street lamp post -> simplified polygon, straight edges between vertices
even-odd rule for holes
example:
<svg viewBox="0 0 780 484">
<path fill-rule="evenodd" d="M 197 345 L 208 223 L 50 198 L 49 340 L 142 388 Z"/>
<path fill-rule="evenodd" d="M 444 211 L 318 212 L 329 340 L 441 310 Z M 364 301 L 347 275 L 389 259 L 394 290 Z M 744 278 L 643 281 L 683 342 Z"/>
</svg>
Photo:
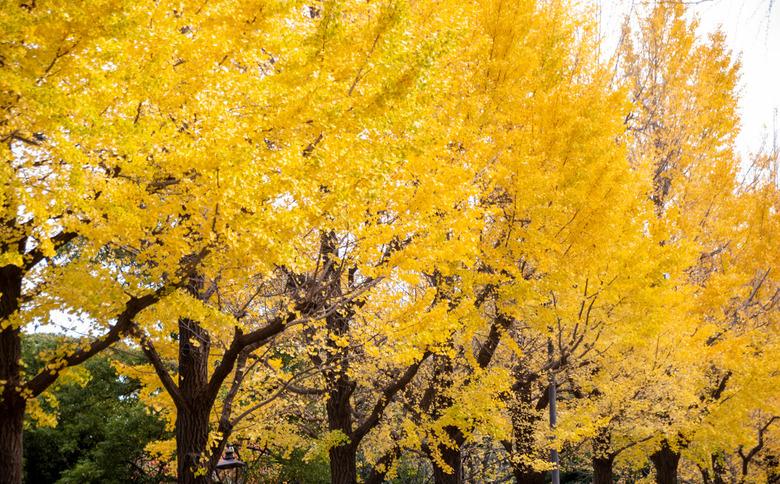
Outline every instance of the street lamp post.
<svg viewBox="0 0 780 484">
<path fill-rule="evenodd" d="M 552 365 L 554 350 L 552 338 L 548 338 L 548 355 L 551 366 L 549 374 L 549 406 L 550 428 L 553 432 L 557 424 L 557 393 L 555 373 Z M 559 456 L 558 452 L 555 448 L 551 448 L 551 461 L 554 467 L 551 472 L 551 480 L 552 484 L 560 484 Z"/>
<path fill-rule="evenodd" d="M 241 484 L 244 482 L 246 463 L 240 460 L 233 445 L 227 445 L 223 456 L 216 465 L 216 473 L 220 483 L 225 484 Z"/>
</svg>

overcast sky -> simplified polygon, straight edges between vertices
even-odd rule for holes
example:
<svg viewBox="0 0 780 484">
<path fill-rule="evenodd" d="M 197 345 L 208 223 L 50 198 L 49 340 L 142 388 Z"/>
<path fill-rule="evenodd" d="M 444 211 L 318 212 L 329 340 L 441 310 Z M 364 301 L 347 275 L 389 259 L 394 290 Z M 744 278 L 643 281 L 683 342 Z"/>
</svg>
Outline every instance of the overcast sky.
<svg viewBox="0 0 780 484">
<path fill-rule="evenodd" d="M 702 35 L 719 28 L 724 31 L 735 54 L 740 55 L 742 62 L 742 74 L 740 86 L 740 105 L 742 117 L 742 131 L 738 141 L 738 147 L 741 153 L 746 155 L 759 149 L 764 138 L 771 147 L 776 124 L 780 128 L 780 116 L 776 114 L 780 106 L 780 1 L 774 0 L 688 0 L 689 8 L 692 14 L 698 16 Z M 594 0 L 602 8 L 602 30 L 606 36 L 619 31 L 622 17 L 632 6 L 639 7 L 646 6 L 652 2 L 639 0 Z"/>
</svg>

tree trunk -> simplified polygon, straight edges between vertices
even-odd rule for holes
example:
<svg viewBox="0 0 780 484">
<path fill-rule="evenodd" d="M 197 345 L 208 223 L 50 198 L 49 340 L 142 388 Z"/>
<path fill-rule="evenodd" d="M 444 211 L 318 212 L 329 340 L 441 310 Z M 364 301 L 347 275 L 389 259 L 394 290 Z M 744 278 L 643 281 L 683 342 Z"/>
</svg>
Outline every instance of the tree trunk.
<svg viewBox="0 0 780 484">
<path fill-rule="evenodd" d="M 515 383 L 512 388 L 512 399 L 509 403 L 512 427 L 512 443 L 507 449 L 513 457 L 512 462 L 512 472 L 518 484 L 544 484 L 546 473 L 536 470 L 526 462 L 523 456 L 538 456 L 539 452 L 534 436 L 536 425 L 541 415 L 534 409 L 533 383 L 522 367 L 518 365 L 515 369 Z"/>
<path fill-rule="evenodd" d="M 364 484 L 381 484 L 385 482 L 387 473 L 387 470 L 379 470 L 372 468 L 369 473 L 364 482 Z"/>
<path fill-rule="evenodd" d="M 340 437 L 345 439 L 329 449 L 331 484 L 357 484 L 357 442 L 352 441 L 353 427 L 351 397 L 356 385 L 349 377 L 349 368 L 350 358 L 349 347 L 340 346 L 337 338 L 348 337 L 351 319 L 354 315 L 353 308 L 348 304 L 324 318 L 328 335 L 327 348 L 329 356 L 325 362 L 317 355 L 311 355 L 315 365 L 326 367 L 323 373 L 326 384 L 327 399 L 326 408 L 329 431 L 341 433 Z M 341 272 L 334 262 L 338 258 L 339 242 L 333 230 L 321 234 L 320 245 L 320 254 L 325 262 L 320 276 L 324 297 L 337 299 L 343 295 Z"/>
<path fill-rule="evenodd" d="M 209 431 L 209 408 L 191 408 L 185 411 L 178 411 L 175 428 L 177 448 L 177 460 L 178 484 L 203 484 L 212 482 L 209 468 L 207 450 Z"/>
<path fill-rule="evenodd" d="M 593 453 L 592 463 L 593 467 L 593 484 L 611 484 L 613 481 L 613 464 L 616 456 L 613 452 L 611 446 L 611 432 L 608 426 L 599 429 L 597 434 L 592 441 Z"/>
<path fill-rule="evenodd" d="M 450 472 L 448 473 L 437 465 L 433 465 L 434 475 L 434 482 L 437 484 L 462 484 L 464 481 L 464 475 L 462 461 L 462 457 L 460 449 L 460 445 L 456 445 L 456 449 L 442 446 L 439 447 L 443 461 L 450 467 Z"/>
<path fill-rule="evenodd" d="M 611 457 L 593 457 L 593 484 L 613 484 L 613 465 L 614 459 Z"/>
<path fill-rule="evenodd" d="M 526 466 L 515 466 L 513 469 L 513 475 L 515 478 L 517 484 L 545 484 L 545 473 L 531 469 Z"/>
<path fill-rule="evenodd" d="M 435 484 L 462 483 L 464 476 L 461 452 L 461 448 L 465 441 L 465 437 L 459 429 L 450 425 L 444 428 L 451 447 L 436 443 L 431 443 L 426 452 L 432 464 Z M 444 410 L 453 405 L 453 399 L 441 389 L 451 388 L 453 384 L 453 361 L 448 356 L 436 355 L 434 359 L 433 377 L 432 382 L 421 402 L 421 408 L 434 419 L 438 419 Z M 444 462 L 449 468 L 449 473 L 440 467 L 434 455 L 433 444 Z"/>
<path fill-rule="evenodd" d="M 391 450 L 384 454 L 370 471 L 368 476 L 366 477 L 365 484 L 381 484 L 385 482 L 386 476 L 394 462 L 399 456 L 400 452 L 400 448 L 394 446 Z"/>
<path fill-rule="evenodd" d="M 19 267 L 10 265 L 0 268 L 0 337 L 0 405 L 0 484 L 19 484 L 22 480 L 22 453 L 23 423 L 26 401 L 17 391 L 20 383 L 21 336 L 20 329 L 6 326 L 10 317 L 19 309 L 19 299 L 21 295 L 22 271 Z"/>
<path fill-rule="evenodd" d="M 210 339 L 208 333 L 200 327 L 196 321 L 182 318 L 179 322 L 179 376 L 178 383 L 184 402 L 183 408 L 177 408 L 177 416 L 175 429 L 177 449 L 177 479 L 179 484 L 203 484 L 212 482 L 209 466 L 208 444 L 210 411 L 214 402 L 205 396 L 208 385 L 208 358 L 210 350 Z"/>
<path fill-rule="evenodd" d="M 678 484 L 677 471 L 680 457 L 680 453 L 672 450 L 667 441 L 664 441 L 660 449 L 651 455 L 650 458 L 656 470 L 656 484 Z"/>
<path fill-rule="evenodd" d="M 329 345 L 337 360 L 334 368 L 326 373 L 326 378 L 328 385 L 328 399 L 326 405 L 329 431 L 339 431 L 347 439 L 351 438 L 353 428 L 351 398 L 355 385 L 348 376 L 349 366 L 349 355 L 346 349 L 339 347 L 334 341 L 329 341 Z M 357 450 L 357 442 L 347 441 L 329 449 L 331 476 L 331 484 L 355 484 L 357 480 L 356 456 Z M 327 326 L 330 331 L 338 335 L 346 335 L 348 331 L 351 313 L 343 314 L 337 312 L 325 319 Z"/>
<path fill-rule="evenodd" d="M 25 410 L 25 400 L 18 398 L 8 403 L 5 399 L 0 406 L 0 484 L 21 484 L 23 470 L 22 463 L 22 453 L 23 421 Z"/>
<path fill-rule="evenodd" d="M 712 454 L 711 458 L 713 474 L 713 484 L 725 484 L 730 480 L 728 475 L 728 471 L 725 465 L 725 459 L 726 457 L 724 453 L 719 453 L 717 454 Z"/>
<path fill-rule="evenodd" d="M 385 482 L 386 478 L 387 471 L 381 471 L 374 469 L 372 469 L 369 474 L 365 481 L 365 484 L 381 484 Z"/>
<path fill-rule="evenodd" d="M 712 484 L 712 481 L 708 468 L 698 465 L 702 478 L 702 480 L 703 484 Z"/>
<path fill-rule="evenodd" d="M 352 432 L 352 411 L 350 399 L 353 387 L 344 372 L 339 372 L 336 382 L 331 388 L 326 405 L 329 429 L 331 431 L 338 431 L 348 438 Z M 336 484 L 353 484 L 357 482 L 356 455 L 357 449 L 354 442 L 348 441 L 329 449 L 331 476 L 331 483 Z"/>
<path fill-rule="evenodd" d="M 353 444 L 347 443 L 336 447 L 332 447 L 329 451 L 331 476 L 331 484 L 357 484 L 356 448 Z"/>
</svg>

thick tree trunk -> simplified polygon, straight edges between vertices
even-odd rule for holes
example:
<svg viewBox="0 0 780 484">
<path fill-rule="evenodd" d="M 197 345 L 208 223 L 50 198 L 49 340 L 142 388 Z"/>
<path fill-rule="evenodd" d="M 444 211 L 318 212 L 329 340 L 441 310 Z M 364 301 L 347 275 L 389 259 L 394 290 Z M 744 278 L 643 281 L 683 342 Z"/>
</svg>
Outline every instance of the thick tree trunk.
<svg viewBox="0 0 780 484">
<path fill-rule="evenodd" d="M 330 390 L 326 407 L 329 429 L 331 431 L 338 431 L 348 438 L 352 433 L 352 409 L 350 400 L 353 388 L 346 375 L 345 368 L 336 377 L 336 382 Z M 331 483 L 336 484 L 353 484 L 357 482 L 356 454 L 357 448 L 354 442 L 348 441 L 329 449 L 331 476 Z"/>
<path fill-rule="evenodd" d="M 464 477 L 461 450 L 466 438 L 461 431 L 455 427 L 449 426 L 444 429 L 450 442 L 455 447 L 450 447 L 436 443 L 438 453 L 449 469 L 442 469 L 438 464 L 431 447 L 426 450 L 433 466 L 434 482 L 440 484 L 462 483 Z M 450 388 L 453 384 L 452 378 L 453 372 L 453 361 L 447 356 L 436 356 L 434 360 L 434 367 L 433 384 L 428 390 L 430 394 L 422 398 L 421 407 L 434 418 L 439 418 L 442 412 L 453 404 L 452 398 L 437 388 Z"/>
<path fill-rule="evenodd" d="M 208 462 L 207 450 L 209 431 L 209 408 L 191 408 L 187 411 L 178 411 L 175 430 L 177 447 L 178 479 L 179 484 L 202 484 L 211 482 L 211 476 L 207 468 Z"/>
<path fill-rule="evenodd" d="M 515 383 L 512 389 L 512 399 L 509 404 L 511 412 L 512 432 L 512 443 L 507 449 L 512 455 L 513 476 L 518 484 L 544 484 L 546 473 L 536 470 L 520 457 L 539 455 L 539 450 L 536 446 L 534 435 L 536 424 L 540 417 L 533 404 L 533 383 L 522 367 L 518 366 L 515 370 Z"/>
<path fill-rule="evenodd" d="M 20 383 L 21 336 L 20 329 L 6 326 L 10 317 L 19 309 L 19 299 L 21 295 L 22 271 L 19 267 L 9 265 L 0 268 L 0 329 L 0 387 L 1 391 L 0 396 L 0 484 L 19 484 L 22 480 L 22 453 L 23 421 L 26 403 L 17 388 Z"/>
<path fill-rule="evenodd" d="M 464 476 L 461 451 L 460 450 L 460 445 L 457 445 L 456 448 L 449 448 L 441 446 L 439 448 L 443 460 L 450 468 L 448 473 L 437 465 L 434 465 L 434 482 L 437 484 L 462 484 L 464 481 Z"/>
<path fill-rule="evenodd" d="M 611 430 L 607 427 L 602 427 L 594 438 L 592 443 L 593 449 L 593 456 L 592 460 L 593 470 L 593 484 L 612 484 L 613 480 L 613 464 L 616 456 L 613 452 L 611 446 Z"/>
<path fill-rule="evenodd" d="M 331 341 L 330 346 L 338 359 L 335 369 L 328 372 L 326 376 L 329 388 L 326 408 L 329 430 L 341 432 L 348 439 L 352 437 L 353 428 L 351 397 L 355 387 L 355 383 L 351 381 L 348 375 L 349 367 L 349 356 L 345 350 Z M 357 442 L 347 441 L 329 450 L 331 477 L 331 484 L 355 484 L 357 480 L 357 468 L 356 464 Z M 338 335 L 347 335 L 351 314 L 344 314 L 336 313 L 326 319 L 326 323 L 329 330 Z"/>
<path fill-rule="evenodd" d="M 677 471 L 680 457 L 680 453 L 671 449 L 668 442 L 664 441 L 661 448 L 650 456 L 650 458 L 656 470 L 656 484 L 678 484 Z"/>
<path fill-rule="evenodd" d="M 357 468 L 356 463 L 357 459 L 356 455 L 357 451 L 356 445 L 353 442 L 349 441 L 333 447 L 329 450 L 331 477 L 331 484 L 355 484 L 357 481 Z M 339 395 L 335 397 L 332 394 L 327 404 L 329 424 L 330 430 L 340 431 L 348 437 L 351 433 L 351 406 L 349 402 L 349 396 L 344 400 L 339 399 L 344 395 Z"/>
<path fill-rule="evenodd" d="M 20 484 L 22 480 L 22 451 L 23 421 L 25 410 L 25 402 L 20 397 L 11 402 L 3 401 L 0 405 L 0 484 Z"/>
<path fill-rule="evenodd" d="M 331 477 L 331 484 L 357 484 L 356 447 L 349 443 L 329 449 Z"/>
<path fill-rule="evenodd" d="M 208 333 L 200 327 L 196 321 L 182 318 L 179 322 L 179 374 L 178 385 L 184 401 L 183 408 L 177 408 L 177 416 L 175 429 L 177 449 L 177 479 L 179 484 L 203 484 L 212 482 L 211 473 L 208 468 L 209 458 L 208 452 L 209 414 L 214 402 L 205 395 L 208 384 L 208 359 L 210 348 L 210 339 Z"/>
<path fill-rule="evenodd" d="M 613 484 L 613 465 L 614 459 L 611 457 L 593 457 L 593 484 Z"/>
</svg>

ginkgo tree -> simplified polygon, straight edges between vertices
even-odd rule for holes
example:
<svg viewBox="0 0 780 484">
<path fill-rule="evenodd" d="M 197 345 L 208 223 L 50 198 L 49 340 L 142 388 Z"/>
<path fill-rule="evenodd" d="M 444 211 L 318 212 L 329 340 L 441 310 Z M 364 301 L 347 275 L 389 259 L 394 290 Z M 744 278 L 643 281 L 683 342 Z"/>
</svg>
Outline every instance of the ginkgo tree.
<svg viewBox="0 0 780 484">
<path fill-rule="evenodd" d="M 338 305 L 352 299 L 401 264 L 400 257 L 425 263 L 444 253 L 448 232 L 468 215 L 462 209 L 468 198 L 470 175 L 453 156 L 450 130 L 457 130 L 445 94 L 453 80 L 443 61 L 454 57 L 453 41 L 466 27 L 444 19 L 434 5 L 387 4 L 368 7 L 334 4 L 326 8 L 274 3 L 132 6 L 109 2 L 103 8 L 114 11 L 115 25 L 70 21 L 85 18 L 86 4 L 46 10 L 33 7 L 20 21 L 42 30 L 52 25 L 74 36 L 57 60 L 69 69 L 53 70 L 52 90 L 69 101 L 55 104 L 49 118 L 59 121 L 50 142 L 67 157 L 91 164 L 91 170 L 122 185 L 122 191 L 107 193 L 95 182 L 91 204 L 106 207 L 93 236 L 111 237 L 101 261 L 127 287 L 156 289 L 160 304 L 132 321 L 132 330 L 174 404 L 179 479 L 184 482 L 207 481 L 220 450 L 209 454 L 210 417 L 223 384 L 246 357 L 288 327 L 341 314 Z M 336 235 L 350 247 L 349 274 L 337 269 L 339 254 L 329 241 Z M 349 290 L 330 292 L 346 277 Z M 366 43 L 358 53 L 354 50 L 358 36 Z M 173 372 L 166 362 L 169 357 L 178 361 Z M 326 338 L 338 347 L 338 333 Z M 421 246 L 413 257 L 404 253 Z"/>
<path fill-rule="evenodd" d="M 68 139 L 77 131 L 78 121 L 67 116 L 77 82 L 67 82 L 68 77 L 78 72 L 70 56 L 79 40 L 89 42 L 106 35 L 105 30 L 76 33 L 88 23 L 86 16 L 77 15 L 67 21 L 36 18 L 31 5 L 5 5 L 0 12 L 3 40 L 0 48 L 2 112 L 0 138 L 2 142 L 2 191 L 0 273 L 0 386 L 0 481 L 18 483 L 21 479 L 23 417 L 28 410 L 33 420 L 42 416 L 37 398 L 51 399 L 46 392 L 67 370 L 99 352 L 128 333 L 134 317 L 158 298 L 162 289 L 117 282 L 119 268 L 105 263 L 105 252 L 119 249 L 112 239 L 120 226 L 126 222 L 110 201 L 124 195 L 131 184 L 104 170 L 97 152 L 88 157 Z M 24 330 L 49 321 L 53 310 L 90 321 L 95 331 L 77 344 L 66 345 L 45 356 L 47 362 L 38 374 L 27 374 L 20 358 Z M 154 191 L 154 185 L 138 184 L 137 189 Z"/>
<path fill-rule="evenodd" d="M 522 3 L 488 2 L 483 13 L 486 48 L 473 54 L 486 65 L 480 73 L 478 88 L 489 94 L 475 99 L 482 143 L 465 148 L 476 150 L 475 162 L 483 164 L 478 181 L 483 191 L 480 202 L 485 214 L 476 274 L 463 279 L 472 284 L 481 317 L 489 321 L 475 332 L 473 328 L 454 361 L 442 364 L 442 369 L 435 373 L 429 391 L 442 395 L 422 400 L 433 407 L 426 410 L 433 419 L 452 422 L 432 432 L 428 445 L 437 482 L 462 482 L 460 449 L 475 432 L 480 417 L 469 412 L 466 387 L 447 388 L 446 379 L 471 383 L 473 376 L 446 376 L 453 373 L 483 372 L 496 356 L 501 338 L 511 344 L 498 363 L 512 368 L 503 375 L 517 375 L 519 380 L 507 382 L 515 394 L 539 380 L 546 382 L 549 370 L 562 370 L 565 361 L 587 352 L 594 342 L 583 338 L 597 339 L 598 318 L 584 322 L 568 316 L 580 309 L 583 286 L 588 303 L 617 277 L 597 266 L 607 260 L 614 263 L 622 229 L 642 237 L 641 213 L 642 181 L 632 170 L 620 140 L 623 129 L 621 111 L 628 106 L 622 93 L 611 88 L 611 73 L 598 65 L 592 23 L 578 20 L 565 2 Z M 525 462 L 538 452 L 522 443 L 533 439 L 522 415 L 511 415 L 514 437 L 502 437 L 517 463 L 516 476 L 534 473 L 523 470 Z M 492 407 L 482 407 L 480 411 L 499 412 L 503 406 L 500 397 Z M 555 338 L 556 352 L 548 358 L 547 338 Z M 615 263 L 614 275 L 626 271 Z M 513 402 L 509 413 L 522 411 Z M 650 276 L 661 279 L 663 269 Z M 509 400 L 524 400 L 518 395 Z"/>
<path fill-rule="evenodd" d="M 758 157 L 754 171 L 741 179 L 734 141 L 738 128 L 735 88 L 739 69 L 720 34 L 701 40 L 683 5 L 662 2 L 628 23 L 615 57 L 603 60 L 595 12 L 567 0 L 385 1 L 381 2 L 242 0 L 132 2 L 5 3 L 0 10 L 0 138 L 3 142 L 0 242 L 0 482 L 20 483 L 23 420 L 46 420 L 43 410 L 55 405 L 46 390 L 88 358 L 123 338 L 146 354 L 147 365 L 116 367 L 143 382 L 142 400 L 167 416 L 175 439 L 150 446 L 160 459 L 175 461 L 178 482 L 209 482 L 228 443 L 328 459 L 332 483 L 377 482 L 393 477 L 404 459 L 425 462 L 436 482 L 465 482 L 464 450 L 496 463 L 490 476 L 513 475 L 520 482 L 542 482 L 551 449 L 588 458 L 597 482 L 611 482 L 616 458 L 620 468 L 655 465 L 657 482 L 674 482 L 681 458 L 714 479 L 736 461 L 741 480 L 769 475 L 776 439 L 777 266 L 778 212 L 776 156 Z M 26 374 L 20 350 L 25 333 L 64 315 L 91 327 L 79 346 L 58 348 L 39 374 Z M 553 430 L 544 414 L 551 384 L 558 390 L 559 425 Z"/>
<path fill-rule="evenodd" d="M 632 150 L 636 158 L 649 159 L 654 168 L 652 197 L 658 215 L 669 228 L 671 238 L 666 243 L 688 245 L 693 252 L 687 271 L 693 305 L 687 319 L 693 318 L 691 336 L 678 338 L 687 346 L 677 346 L 679 386 L 698 381 L 698 402 L 682 400 L 667 415 L 659 450 L 653 457 L 661 481 L 674 480 L 679 451 L 688 447 L 699 422 L 747 383 L 745 365 L 760 364 L 761 356 L 749 342 L 749 327 L 762 319 L 762 311 L 772 311 L 765 298 L 772 298 L 771 261 L 766 258 L 762 239 L 771 235 L 771 225 L 750 223 L 749 197 L 739 188 L 737 177 L 740 162 L 733 149 L 738 127 L 736 108 L 736 87 L 738 64 L 728 55 L 723 34 L 715 33 L 705 42 L 696 38 L 697 23 L 686 20 L 684 5 L 659 5 L 640 21 L 637 43 L 627 36 L 622 53 L 636 108 L 627 119 L 636 144 Z M 755 337 L 772 339 L 772 331 L 763 331 Z M 753 253 L 753 243 L 762 248 Z M 663 477 L 663 469 L 671 474 Z"/>
</svg>

